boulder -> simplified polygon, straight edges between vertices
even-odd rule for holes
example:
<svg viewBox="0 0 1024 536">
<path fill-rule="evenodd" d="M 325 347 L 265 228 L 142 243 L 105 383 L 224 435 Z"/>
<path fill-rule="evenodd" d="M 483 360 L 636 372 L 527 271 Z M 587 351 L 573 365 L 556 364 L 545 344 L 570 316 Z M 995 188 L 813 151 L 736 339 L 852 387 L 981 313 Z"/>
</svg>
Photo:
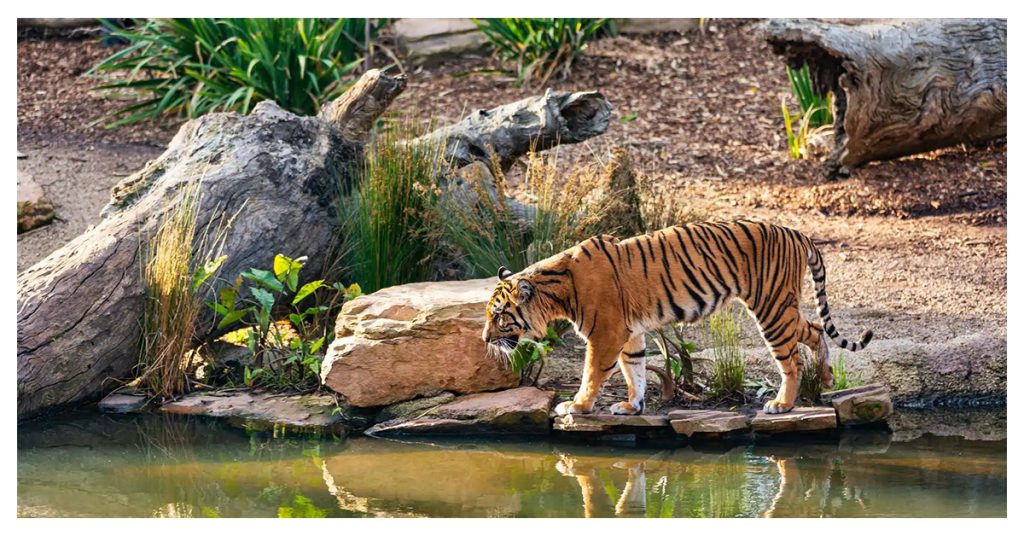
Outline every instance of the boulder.
<svg viewBox="0 0 1024 536">
<path fill-rule="evenodd" d="M 481 336 L 484 325 L 484 310 L 496 283 L 495 278 L 467 281 L 431 282 L 394 286 L 345 303 L 336 325 L 336 338 L 328 350 L 322 368 L 323 381 L 326 386 L 345 397 L 348 403 L 357 407 L 381 406 L 411 399 L 441 390 L 464 394 L 518 386 L 519 377 L 500 360 L 488 355 Z"/>
<path fill-rule="evenodd" d="M 480 393 L 461 397 L 452 402 L 434 408 L 421 415 L 396 419 L 379 424 L 367 430 L 365 434 L 375 436 L 418 435 L 543 435 L 550 431 L 549 414 L 554 393 L 531 387 L 521 387 L 494 393 Z"/>
<path fill-rule="evenodd" d="M 669 412 L 668 417 L 670 424 L 677 433 L 691 438 L 695 435 L 708 437 L 738 431 L 745 431 L 749 428 L 750 416 L 743 414 L 729 411 L 707 410 L 676 410 Z"/>
<path fill-rule="evenodd" d="M 626 432 L 665 428 L 669 426 L 669 417 L 665 415 L 624 415 L 602 414 L 571 414 L 555 418 L 553 429 L 561 431 L 570 432 Z"/>
<path fill-rule="evenodd" d="M 19 170 L 17 174 L 17 230 L 18 234 L 49 224 L 55 219 L 54 207 L 44 193 L 42 189 L 32 176 Z"/>
<path fill-rule="evenodd" d="M 884 421 L 892 412 L 893 407 L 888 391 L 879 383 L 835 391 L 822 393 L 821 397 L 824 403 L 830 403 L 835 410 L 840 424 L 847 425 L 856 425 Z"/>
<path fill-rule="evenodd" d="M 104 413 L 133 413 L 138 412 L 145 407 L 148 401 L 148 397 L 140 394 L 124 393 L 115 392 L 108 395 L 98 402 L 98 410 Z"/>
<path fill-rule="evenodd" d="M 337 406 L 334 397 L 327 395 L 287 395 L 246 392 L 196 392 L 165 404 L 159 410 L 165 413 L 226 418 L 233 422 L 241 423 L 247 426 L 274 428 L 281 426 L 309 432 L 344 433 L 349 425 L 358 426 L 360 422 L 344 412 L 334 411 Z"/>
<path fill-rule="evenodd" d="M 837 425 L 836 412 L 832 407 L 797 407 L 789 412 L 778 414 L 767 414 L 760 411 L 751 421 L 753 432 L 770 434 L 796 432 L 808 432 L 835 429 Z"/>
</svg>

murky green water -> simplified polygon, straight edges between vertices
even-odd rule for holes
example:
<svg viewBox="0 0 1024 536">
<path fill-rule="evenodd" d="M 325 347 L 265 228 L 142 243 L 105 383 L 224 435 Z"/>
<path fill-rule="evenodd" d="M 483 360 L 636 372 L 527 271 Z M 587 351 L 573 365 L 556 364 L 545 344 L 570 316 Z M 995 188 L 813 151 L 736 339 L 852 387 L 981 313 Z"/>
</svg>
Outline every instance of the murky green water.
<svg viewBox="0 0 1024 536">
<path fill-rule="evenodd" d="M 19 516 L 174 517 L 526 516 L 533 517 L 630 516 L 648 517 L 867 516 L 1006 516 L 1006 441 L 976 441 L 927 435 L 903 443 L 884 433 L 843 434 L 842 440 L 655 449 L 499 441 L 411 443 L 363 438 L 314 440 L 249 433 L 209 419 L 162 416 L 117 417 L 92 415 L 26 424 L 18 430 L 18 512 Z"/>
</svg>

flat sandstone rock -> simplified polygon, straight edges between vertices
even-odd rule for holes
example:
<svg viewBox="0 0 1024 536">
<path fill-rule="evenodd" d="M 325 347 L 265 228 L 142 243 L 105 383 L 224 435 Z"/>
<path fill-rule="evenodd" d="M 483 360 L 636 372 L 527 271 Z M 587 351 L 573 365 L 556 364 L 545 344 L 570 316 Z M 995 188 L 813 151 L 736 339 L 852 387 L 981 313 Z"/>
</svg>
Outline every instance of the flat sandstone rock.
<svg viewBox="0 0 1024 536">
<path fill-rule="evenodd" d="M 879 384 L 873 384 L 853 388 L 822 393 L 822 400 L 832 405 L 836 412 L 840 425 L 861 425 L 885 420 L 892 412 L 893 408 L 890 396 L 887 389 Z"/>
<path fill-rule="evenodd" d="M 639 429 L 662 428 L 669 426 L 669 418 L 665 415 L 624 415 L 602 414 L 574 414 L 556 417 L 553 426 L 555 430 L 571 432 L 601 432 L 622 431 L 626 429 Z"/>
<path fill-rule="evenodd" d="M 668 418 L 671 426 L 677 433 L 690 437 L 696 435 L 715 435 L 739 431 L 744 431 L 749 429 L 751 417 L 742 413 L 714 410 L 675 410 L 668 413 Z"/>
<path fill-rule="evenodd" d="M 366 431 L 366 435 L 379 436 L 426 435 L 457 435 L 461 436 L 484 435 L 542 435 L 550 432 L 549 410 L 555 393 L 531 387 L 520 387 L 504 391 L 474 394 L 461 397 L 449 403 L 438 406 L 421 415 L 395 419 L 375 425 Z"/>
<path fill-rule="evenodd" d="M 345 427 L 345 414 L 333 411 L 336 406 L 334 398 L 328 395 L 277 395 L 266 393 L 237 392 L 233 393 L 200 392 L 187 395 L 175 401 L 164 404 L 159 410 L 165 413 L 230 418 L 235 418 L 251 424 L 270 426 L 281 425 L 317 431 L 339 431 Z"/>
<path fill-rule="evenodd" d="M 754 432 L 761 433 L 776 433 L 817 431 L 833 429 L 837 427 L 836 411 L 830 407 L 797 407 L 789 412 L 780 414 L 767 414 L 760 411 L 751 421 L 751 425 Z"/>
<path fill-rule="evenodd" d="M 147 396 L 127 393 L 118 393 L 114 392 L 104 397 L 98 404 L 98 409 L 104 413 L 133 413 L 142 410 L 145 406 L 148 400 Z"/>
</svg>

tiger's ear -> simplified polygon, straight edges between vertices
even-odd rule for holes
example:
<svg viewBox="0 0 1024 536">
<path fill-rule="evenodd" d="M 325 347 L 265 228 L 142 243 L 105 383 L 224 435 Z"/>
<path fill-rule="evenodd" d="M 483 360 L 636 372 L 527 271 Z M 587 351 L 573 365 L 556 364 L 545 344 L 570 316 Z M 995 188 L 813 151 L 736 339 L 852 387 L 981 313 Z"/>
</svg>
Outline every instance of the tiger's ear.
<svg viewBox="0 0 1024 536">
<path fill-rule="evenodd" d="M 517 287 L 518 293 L 520 299 L 520 303 L 524 303 L 529 300 L 532 296 L 534 291 L 534 287 L 529 281 L 525 279 L 521 279 L 518 283 Z"/>
<path fill-rule="evenodd" d="M 510 277 L 513 273 L 504 266 L 501 266 L 498 270 L 498 275 L 497 273 L 498 279 L 503 281 Z"/>
</svg>

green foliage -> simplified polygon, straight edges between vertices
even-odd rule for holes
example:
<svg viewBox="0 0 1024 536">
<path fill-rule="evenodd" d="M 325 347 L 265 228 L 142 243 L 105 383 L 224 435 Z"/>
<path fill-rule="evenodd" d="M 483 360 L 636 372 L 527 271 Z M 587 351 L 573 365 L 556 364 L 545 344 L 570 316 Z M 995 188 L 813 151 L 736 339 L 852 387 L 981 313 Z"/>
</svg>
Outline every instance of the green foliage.
<svg viewBox="0 0 1024 536">
<path fill-rule="evenodd" d="M 245 114 L 258 102 L 268 99 L 297 114 L 312 115 L 326 102 L 340 95 L 348 87 L 350 75 L 359 65 L 367 43 L 375 37 L 382 23 L 367 24 L 367 19 L 225 19 L 196 18 L 136 20 L 133 28 L 126 29 L 107 23 L 113 37 L 128 41 L 127 47 L 105 59 L 89 72 L 107 77 L 109 82 L 96 88 L 110 91 L 119 96 L 140 100 L 117 111 L 119 119 L 110 123 L 110 127 L 154 119 L 168 112 L 191 118 L 213 111 L 235 110 Z"/>
<path fill-rule="evenodd" d="M 278 254 L 274 259 L 272 271 L 253 268 L 242 273 L 230 287 L 220 289 L 217 301 L 207 303 L 220 317 L 217 329 L 224 329 L 240 323 L 246 326 L 244 341 L 255 359 L 256 368 L 244 367 L 242 381 L 248 387 L 262 386 L 273 389 L 307 389 L 317 387 L 320 382 L 320 368 L 329 338 L 333 332 L 323 319 L 344 302 L 361 294 L 361 288 L 356 284 L 346 287 L 338 283 L 328 285 L 322 280 L 315 280 L 298 287 L 298 281 L 307 257 L 294 259 Z M 304 305 L 321 290 L 327 291 L 331 296 L 327 304 Z M 288 311 L 287 322 L 275 322 L 275 308 L 283 307 Z"/>
<path fill-rule="evenodd" d="M 541 86 L 555 73 L 559 71 L 565 76 L 569 75 L 571 64 L 577 55 L 586 48 L 586 42 L 598 36 L 601 31 L 613 31 L 609 19 L 557 18 L 492 18 L 488 19 L 471 19 L 490 41 L 500 61 L 514 64 L 517 85 L 532 81 Z"/>
<path fill-rule="evenodd" d="M 817 92 L 810 74 L 810 67 L 805 63 L 800 69 L 794 70 L 787 66 L 786 71 L 792 90 L 800 105 L 802 112 L 802 117 L 806 117 L 810 129 L 833 123 L 832 110 L 832 93 L 827 93 L 823 96 Z"/>
<path fill-rule="evenodd" d="M 367 155 L 364 169 L 355 191 L 341 197 L 339 213 L 348 216 L 339 224 L 339 232 L 353 240 L 348 252 L 355 277 L 368 292 L 395 285 L 426 280 L 431 274 L 431 261 L 436 250 L 436 232 L 432 212 L 436 193 L 433 185 L 435 176 L 445 165 L 443 148 L 426 144 L 406 144 L 401 142 L 410 128 L 404 126 L 381 132 Z"/>
<path fill-rule="evenodd" d="M 695 343 L 684 340 L 682 327 L 679 323 L 662 328 L 655 332 L 654 340 L 666 362 L 667 372 L 675 385 L 693 389 L 696 385 L 694 373 L 694 361 L 692 355 L 696 350 Z"/>
<path fill-rule="evenodd" d="M 492 277 L 502 265 L 515 272 L 568 248 L 593 235 L 614 230 L 605 227 L 603 220 L 611 199 L 597 200 L 590 194 L 601 189 L 608 182 L 596 166 L 573 167 L 567 171 L 560 169 L 555 158 L 529 153 L 527 157 L 522 194 L 533 203 L 524 210 L 517 210 L 509 200 L 507 179 L 496 161 L 492 162 L 494 177 L 478 175 L 469 177 L 471 191 L 467 192 L 456 186 L 437 198 L 436 211 L 444 231 L 444 239 L 458 250 L 471 277 Z"/>
<path fill-rule="evenodd" d="M 859 386 L 863 384 L 863 380 L 858 377 L 850 375 L 846 369 L 845 357 L 843 352 L 840 352 L 837 358 L 833 360 L 832 366 L 833 372 L 833 389 L 838 390 L 850 388 Z"/>
<path fill-rule="evenodd" d="M 784 97 L 781 105 L 787 140 L 787 144 L 791 158 L 796 159 L 809 159 L 809 144 L 812 138 L 819 133 L 830 129 L 833 121 L 832 110 L 832 94 L 828 93 L 823 96 L 818 93 L 811 78 L 809 66 L 805 64 L 801 69 L 793 70 L 787 66 L 787 73 L 793 93 L 796 97 L 801 109 L 800 113 L 791 115 Z"/>
<path fill-rule="evenodd" d="M 564 344 L 555 326 L 551 325 L 547 329 L 545 337 L 539 341 L 523 338 L 509 356 L 509 362 L 511 370 L 522 375 L 524 383 L 532 376 L 530 383 L 535 383 L 539 377 L 543 367 L 543 360 L 554 346 Z M 536 374 L 531 374 L 536 363 L 540 364 Z"/>
<path fill-rule="evenodd" d="M 713 374 L 711 381 L 711 392 L 717 396 L 727 396 L 742 393 L 744 387 L 745 367 L 744 359 L 739 343 L 739 326 L 734 313 L 729 309 L 722 309 L 709 317 L 709 329 L 712 341 L 714 355 Z"/>
</svg>

